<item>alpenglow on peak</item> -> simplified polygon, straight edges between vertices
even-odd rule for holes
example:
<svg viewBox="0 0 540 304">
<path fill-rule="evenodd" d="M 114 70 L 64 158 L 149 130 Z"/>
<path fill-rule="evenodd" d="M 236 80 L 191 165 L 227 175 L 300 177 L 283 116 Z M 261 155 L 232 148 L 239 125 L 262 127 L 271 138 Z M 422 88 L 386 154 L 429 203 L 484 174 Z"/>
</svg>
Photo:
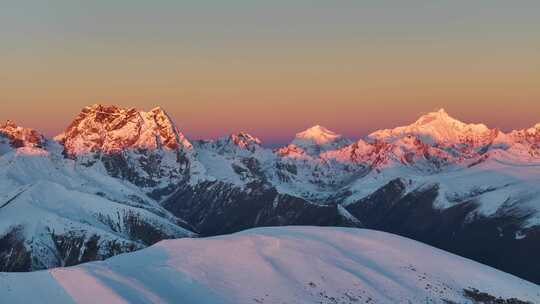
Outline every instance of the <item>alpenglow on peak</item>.
<svg viewBox="0 0 540 304">
<path fill-rule="evenodd" d="M 351 143 L 351 141 L 343 136 L 320 125 L 316 125 L 302 132 L 296 134 L 295 138 L 291 144 L 302 148 L 307 150 L 308 153 L 313 154 L 317 154 L 324 151 L 332 149 L 337 149 L 347 145 Z"/>
<path fill-rule="evenodd" d="M 376 131 L 370 134 L 367 138 L 391 142 L 407 136 L 414 136 L 419 138 L 426 143 L 435 144 L 456 144 L 468 141 L 481 141 L 487 137 L 493 132 L 485 124 L 473 124 L 465 123 L 450 116 L 443 108 L 439 110 L 422 115 L 413 123 L 409 125 L 397 127 L 392 129 L 385 129 Z"/>
</svg>

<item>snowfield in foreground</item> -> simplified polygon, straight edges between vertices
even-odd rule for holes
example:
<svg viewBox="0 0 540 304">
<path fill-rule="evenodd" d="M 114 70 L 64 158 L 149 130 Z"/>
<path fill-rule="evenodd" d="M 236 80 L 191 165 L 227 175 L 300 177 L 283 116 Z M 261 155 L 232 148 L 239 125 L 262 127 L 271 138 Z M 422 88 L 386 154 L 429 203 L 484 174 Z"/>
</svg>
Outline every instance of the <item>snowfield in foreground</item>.
<svg viewBox="0 0 540 304">
<path fill-rule="evenodd" d="M 61 268 L 31 273 L 0 273 L 1 303 L 241 303 L 475 303 L 474 298 L 500 298 L 516 300 L 501 303 L 540 303 L 540 286 L 533 284 L 497 270 L 402 237 L 370 230 L 340 228 L 284 227 L 280 228 L 259 228 L 231 235 L 201 239 L 184 239 L 164 241 L 144 250 L 115 257 L 103 262 L 95 262 L 68 268 Z"/>
</svg>

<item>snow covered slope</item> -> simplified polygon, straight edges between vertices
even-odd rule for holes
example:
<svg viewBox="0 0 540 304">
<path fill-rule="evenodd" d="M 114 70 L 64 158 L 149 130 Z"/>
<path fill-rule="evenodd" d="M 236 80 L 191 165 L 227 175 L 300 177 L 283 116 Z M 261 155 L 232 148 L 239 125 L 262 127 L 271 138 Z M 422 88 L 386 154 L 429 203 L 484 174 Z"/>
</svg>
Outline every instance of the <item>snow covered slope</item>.
<svg viewBox="0 0 540 304">
<path fill-rule="evenodd" d="M 106 261 L 25 274 L 0 273 L 0 294 L 6 303 L 166 303 L 218 304 L 281 303 L 405 303 L 511 303 L 520 304 L 540 302 L 540 286 L 522 280 L 494 269 L 411 240 L 386 233 L 359 229 L 303 227 L 284 227 L 280 228 L 260 228 L 226 236 L 203 239 L 185 239 L 164 241 L 147 249 L 113 258 Z"/>
<path fill-rule="evenodd" d="M 0 262 L 5 270 L 24 271 L 71 265 L 94 260 L 100 260 L 121 253 L 143 248 L 163 239 L 191 236 L 191 232 L 181 227 L 173 219 L 173 215 L 169 218 L 163 217 L 146 210 L 111 201 L 99 196 L 68 189 L 54 182 L 40 181 L 34 184 L 23 187 L 1 206 L 0 215 L 0 230 L 4 236 L 1 241 L 4 245 L 0 250 Z"/>
<path fill-rule="evenodd" d="M 79 166 L 77 162 L 62 156 L 60 146 L 52 141 L 46 141 L 36 131 L 19 127 L 11 123 L 0 128 L 0 137 L 3 133 L 9 140 L 0 156 L 0 269 L 7 271 L 25 271 L 77 264 L 83 262 L 103 259 L 121 253 L 140 249 L 166 238 L 177 238 L 195 235 L 185 227 L 189 225 L 171 214 L 134 185 L 109 176 L 103 167 L 94 167 Z"/>
</svg>

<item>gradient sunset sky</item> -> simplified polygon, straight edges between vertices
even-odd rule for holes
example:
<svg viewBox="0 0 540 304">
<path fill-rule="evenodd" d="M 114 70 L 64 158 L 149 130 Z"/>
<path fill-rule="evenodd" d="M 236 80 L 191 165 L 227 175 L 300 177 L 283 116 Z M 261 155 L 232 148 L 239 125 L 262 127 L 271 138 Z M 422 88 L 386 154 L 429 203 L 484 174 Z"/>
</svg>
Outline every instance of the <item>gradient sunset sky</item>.
<svg viewBox="0 0 540 304">
<path fill-rule="evenodd" d="M 210 138 L 242 130 L 250 132 L 271 144 L 286 142 L 297 132 L 316 123 L 355 138 L 375 130 L 412 122 L 422 113 L 444 108 L 453 116 L 468 122 L 481 122 L 504 130 L 529 127 L 540 121 L 540 1 L 461 0 L 435 1 L 288 0 L 168 1 L 111 0 L 107 1 L 31 1 L 21 0 L 0 2 L 0 120 L 12 119 L 22 125 L 36 128 L 49 136 L 59 133 L 85 105 L 100 103 L 150 109 L 159 104 L 169 112 L 183 132 L 191 138 Z"/>
</svg>

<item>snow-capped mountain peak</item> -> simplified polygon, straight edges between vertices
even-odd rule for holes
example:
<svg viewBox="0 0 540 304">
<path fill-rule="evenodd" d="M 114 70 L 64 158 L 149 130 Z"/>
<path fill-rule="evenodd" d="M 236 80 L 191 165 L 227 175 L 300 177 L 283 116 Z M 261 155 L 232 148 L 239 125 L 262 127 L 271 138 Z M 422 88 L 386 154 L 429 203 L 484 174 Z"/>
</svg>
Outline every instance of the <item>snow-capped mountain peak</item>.
<svg viewBox="0 0 540 304">
<path fill-rule="evenodd" d="M 6 122 L 0 125 L 0 144 L 14 148 L 20 148 L 24 147 L 31 148 L 42 148 L 44 145 L 46 140 L 40 133 L 33 129 L 20 127 L 11 120 L 7 120 Z M 2 142 L 2 136 L 5 139 Z"/>
<path fill-rule="evenodd" d="M 320 145 L 325 144 L 336 141 L 338 139 L 342 138 L 342 136 L 320 125 L 316 125 L 304 131 L 296 134 L 295 140 L 309 140 L 315 143 Z"/>
<path fill-rule="evenodd" d="M 249 134 L 249 133 L 241 131 L 241 132 L 231 134 L 227 136 L 221 137 L 215 140 L 205 141 L 198 141 L 199 148 L 206 147 L 211 147 L 220 153 L 224 153 L 227 154 L 232 153 L 233 155 L 242 151 L 250 153 L 254 152 L 258 149 L 262 149 L 262 141 L 256 137 Z"/>
<path fill-rule="evenodd" d="M 429 124 L 435 121 L 443 122 L 452 124 L 452 123 L 456 124 L 460 124 L 461 122 L 455 119 L 448 114 L 445 109 L 442 108 L 437 111 L 431 112 L 430 112 L 421 116 L 414 124 L 417 125 L 424 125 Z"/>
<path fill-rule="evenodd" d="M 63 133 L 55 138 L 64 144 L 66 154 L 72 156 L 94 152 L 113 153 L 121 152 L 125 149 L 138 149 L 153 150 L 158 149 L 175 150 L 182 147 L 191 149 L 191 145 L 179 131 L 172 120 L 163 109 L 157 107 L 148 112 L 140 111 L 134 108 L 123 108 L 111 105 L 97 104 L 84 108 Z"/>
<path fill-rule="evenodd" d="M 489 138 L 493 132 L 485 124 L 467 124 L 452 117 L 443 109 L 423 115 L 412 124 L 392 129 L 386 129 L 377 131 L 369 135 L 368 138 L 392 142 L 401 138 L 409 136 L 414 136 L 426 143 L 431 144 L 453 145 L 457 144 L 468 143 L 484 142 L 486 138 Z"/>
<path fill-rule="evenodd" d="M 537 124 L 533 127 L 527 130 L 527 134 L 528 133 L 532 135 L 535 135 L 540 134 L 540 123 Z"/>
<path fill-rule="evenodd" d="M 245 132 L 237 132 L 239 133 L 232 134 L 229 136 L 229 140 L 236 145 L 243 148 L 248 148 L 252 146 L 258 146 L 262 145 L 262 141 L 258 138 L 251 135 Z"/>
<path fill-rule="evenodd" d="M 506 136 L 506 145 L 510 146 L 514 153 L 519 153 L 526 156 L 540 157 L 540 123 L 533 127 L 526 129 L 513 131 Z"/>
<path fill-rule="evenodd" d="M 318 153 L 333 149 L 338 149 L 351 143 L 351 141 L 344 137 L 340 134 L 334 132 L 320 125 L 316 125 L 302 132 L 296 134 L 295 138 L 290 145 L 296 146 L 308 151 L 308 153 L 313 154 L 313 153 L 318 154 Z"/>
<path fill-rule="evenodd" d="M 165 147 L 169 149 L 176 149 L 180 147 L 191 148 L 191 145 L 184 136 L 178 129 L 170 116 L 160 107 L 156 107 L 149 112 L 148 113 L 140 112 L 142 116 L 145 117 L 149 124 L 153 126 L 153 131 L 158 133 L 161 144 Z"/>
</svg>

